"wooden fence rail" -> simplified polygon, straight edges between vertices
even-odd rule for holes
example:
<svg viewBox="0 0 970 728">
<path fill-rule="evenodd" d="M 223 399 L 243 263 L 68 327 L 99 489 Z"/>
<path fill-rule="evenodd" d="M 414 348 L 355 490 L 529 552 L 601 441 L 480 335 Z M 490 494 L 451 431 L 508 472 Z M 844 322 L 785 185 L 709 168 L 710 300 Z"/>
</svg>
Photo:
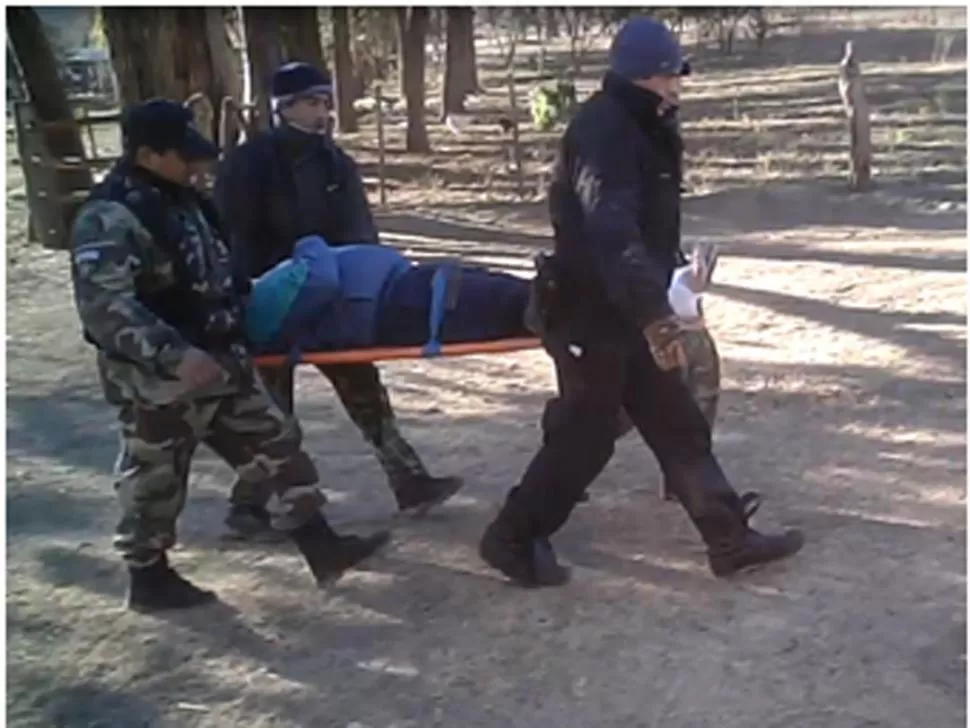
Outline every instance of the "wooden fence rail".
<svg viewBox="0 0 970 728">
<path fill-rule="evenodd" d="M 61 250 L 68 248 L 70 228 L 77 211 L 89 192 L 89 187 L 63 186 L 70 176 L 62 174 L 84 166 L 94 173 L 105 170 L 117 161 L 120 154 L 101 154 L 94 130 L 97 125 L 120 125 L 122 117 L 121 111 L 97 112 L 81 107 L 75 121 L 40 122 L 31 103 L 17 100 L 13 105 L 16 145 L 23 172 L 29 213 L 28 239 L 50 249 Z M 79 125 L 91 148 L 84 158 L 74 157 L 53 158 L 45 142 L 45 131 L 72 128 Z M 253 106 L 224 101 L 221 108 L 232 116 L 220 125 L 219 146 L 225 150 L 234 148 L 241 132 L 247 136 L 251 134 L 250 114 Z"/>
</svg>

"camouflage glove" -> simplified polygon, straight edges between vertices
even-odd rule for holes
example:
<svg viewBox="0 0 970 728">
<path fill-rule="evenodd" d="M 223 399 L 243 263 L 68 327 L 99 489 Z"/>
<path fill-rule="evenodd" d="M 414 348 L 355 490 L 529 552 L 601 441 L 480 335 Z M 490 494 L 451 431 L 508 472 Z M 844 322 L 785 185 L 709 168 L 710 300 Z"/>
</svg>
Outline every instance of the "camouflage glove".
<svg viewBox="0 0 970 728">
<path fill-rule="evenodd" d="M 643 330 L 643 334 L 649 346 L 652 355 L 659 368 L 664 371 L 669 371 L 686 368 L 687 364 L 686 354 L 682 341 L 683 330 L 677 317 L 672 315 L 650 323 Z"/>
<path fill-rule="evenodd" d="M 178 379 L 192 389 L 204 387 L 216 383 L 225 383 L 228 378 L 228 372 L 213 358 L 207 353 L 199 349 L 192 347 L 185 352 L 176 372 Z"/>
</svg>

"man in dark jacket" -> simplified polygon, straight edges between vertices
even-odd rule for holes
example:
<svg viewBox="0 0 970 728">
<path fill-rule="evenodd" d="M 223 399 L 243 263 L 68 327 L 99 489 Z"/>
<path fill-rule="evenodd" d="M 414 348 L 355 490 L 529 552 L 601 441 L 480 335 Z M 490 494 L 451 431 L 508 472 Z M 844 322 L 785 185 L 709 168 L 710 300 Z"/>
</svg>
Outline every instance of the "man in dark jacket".
<svg viewBox="0 0 970 728">
<path fill-rule="evenodd" d="M 116 489 L 123 512 L 113 541 L 129 567 L 128 607 L 141 611 L 188 608 L 213 601 L 216 595 L 184 579 L 170 566 L 166 555 L 176 541 L 176 523 L 185 503 L 191 458 L 199 443 L 206 442 L 238 472 L 240 479 L 266 488 L 272 527 L 294 540 L 320 584 L 326 583 L 374 552 L 388 538 L 385 532 L 365 539 L 335 534 L 319 509 L 322 501 L 316 468 L 303 449 L 298 427 L 277 408 L 257 378 L 241 330 L 245 283 L 231 275 L 229 256 L 213 206 L 190 186 L 199 162 L 214 160 L 219 151 L 191 126 L 191 113 L 176 101 L 154 100 L 133 107 L 123 120 L 124 156 L 90 194 L 74 222 L 71 238 L 72 272 L 75 300 L 86 340 L 97 349 L 97 366 L 106 401 L 117 410 L 123 431 Z"/>
<path fill-rule="evenodd" d="M 479 543 L 482 559 L 514 581 L 531 587 L 565 584 L 570 572 L 558 564 L 548 538 L 562 527 L 586 489 L 613 456 L 616 414 L 623 408 L 659 461 L 669 488 L 684 507 L 707 546 L 710 567 L 717 577 L 792 555 L 802 547 L 803 535 L 797 531 L 765 536 L 747 526 L 761 499 L 755 493 L 740 496 L 730 485 L 711 451 L 711 430 L 678 373 L 686 362 L 679 323 L 667 299 L 672 272 L 683 260 L 680 250 L 681 141 L 676 118 L 681 76 L 688 71 L 675 38 L 663 24 L 642 16 L 629 21 L 616 35 L 603 88 L 582 105 L 563 136 L 549 200 L 556 254 L 539 263 L 538 291 L 543 343 L 556 363 L 561 395 L 548 403 L 543 419 L 544 444 Z"/>
<path fill-rule="evenodd" d="M 273 105 L 279 124 L 235 149 L 224 162 L 217 177 L 216 200 L 228 228 L 235 268 L 240 276 L 256 278 L 292 254 L 295 242 L 306 235 L 320 235 L 333 245 L 380 242 L 360 176 L 354 161 L 329 138 L 332 86 L 328 77 L 307 63 L 288 63 L 278 70 L 272 81 Z M 401 511 L 418 515 L 451 497 L 462 485 L 460 478 L 432 478 L 415 451 L 399 431 L 387 394 L 374 364 L 316 366 L 330 380 L 349 415 L 376 452 Z M 265 534 L 268 521 L 264 505 L 258 493 L 240 481 L 232 493 L 227 525 L 238 537 Z M 263 379 L 285 411 L 293 413 L 293 366 L 259 369 Z"/>
</svg>

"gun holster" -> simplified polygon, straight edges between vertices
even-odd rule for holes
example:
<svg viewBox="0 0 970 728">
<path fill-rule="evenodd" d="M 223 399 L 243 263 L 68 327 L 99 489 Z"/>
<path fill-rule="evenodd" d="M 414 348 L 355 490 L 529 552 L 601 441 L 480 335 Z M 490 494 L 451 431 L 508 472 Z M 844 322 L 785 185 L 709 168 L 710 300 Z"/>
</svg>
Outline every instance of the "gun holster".
<svg viewBox="0 0 970 728">
<path fill-rule="evenodd" d="M 559 277 L 556 272 L 555 258 L 549 253 L 538 253 L 533 260 L 536 270 L 536 275 L 531 283 L 529 301 L 526 308 L 525 319 L 526 326 L 532 331 L 541 337 L 554 326 L 557 315 L 561 308 L 562 285 Z"/>
</svg>

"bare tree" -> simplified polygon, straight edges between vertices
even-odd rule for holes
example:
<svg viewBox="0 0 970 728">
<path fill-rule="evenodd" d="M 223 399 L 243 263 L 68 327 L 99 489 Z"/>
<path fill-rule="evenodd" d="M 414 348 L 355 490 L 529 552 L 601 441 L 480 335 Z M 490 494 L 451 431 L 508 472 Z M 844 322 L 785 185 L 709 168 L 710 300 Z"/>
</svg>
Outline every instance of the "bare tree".
<svg viewBox="0 0 970 728">
<path fill-rule="evenodd" d="M 334 52 L 334 61 L 338 122 L 340 131 L 346 133 L 356 132 L 358 128 L 357 115 L 354 108 L 355 94 L 354 65 L 351 50 L 350 14 L 347 7 L 336 6 L 331 8 L 331 19 L 333 30 Z"/>
<path fill-rule="evenodd" d="M 442 88 L 441 116 L 443 120 L 449 113 L 460 113 L 465 111 L 465 100 L 467 95 L 477 90 L 477 74 L 475 68 L 474 43 L 472 24 L 473 8 L 446 8 L 446 42 L 445 61 Z"/>
<path fill-rule="evenodd" d="M 322 70 L 327 67 L 323 54 L 321 39 L 320 16 L 316 7 L 308 6 L 278 6 L 277 10 L 282 51 L 284 61 L 300 61 L 308 63 Z"/>
<path fill-rule="evenodd" d="M 561 20 L 569 39 L 572 79 L 578 78 L 581 72 L 583 60 L 595 43 L 606 35 L 620 17 L 602 9 L 586 7 L 566 7 L 561 9 Z"/>
<path fill-rule="evenodd" d="M 474 27 L 475 11 L 474 7 L 464 7 L 448 19 L 450 23 L 453 16 L 457 26 L 457 36 L 456 41 L 460 48 L 458 70 L 456 81 L 458 87 L 462 89 L 468 94 L 478 93 L 480 89 L 477 68 Z"/>
<path fill-rule="evenodd" d="M 425 44 L 430 16 L 428 7 L 411 7 L 409 8 L 397 8 L 397 13 L 402 61 L 403 90 L 407 105 L 406 151 L 413 153 L 430 153 L 430 144 L 425 119 Z"/>
<path fill-rule="evenodd" d="M 250 70 L 252 100 L 255 106 L 252 122 L 256 129 L 266 129 L 270 127 L 272 115 L 270 106 L 271 88 L 270 83 L 273 72 L 280 66 L 283 56 L 282 44 L 279 32 L 279 23 L 276 6 L 248 6 L 243 9 L 243 15 Z"/>
<path fill-rule="evenodd" d="M 355 88 L 355 98 L 361 98 L 376 80 L 386 80 L 396 54 L 396 63 L 400 72 L 400 62 L 397 13 L 394 7 L 362 8 L 358 7 L 351 10 L 353 33 L 351 42 L 354 64 Z"/>
<path fill-rule="evenodd" d="M 542 8 L 544 30 L 545 32 L 545 40 L 548 42 L 559 37 L 559 26 L 556 8 L 548 6 Z"/>
<path fill-rule="evenodd" d="M 205 93 L 213 110 L 212 128 L 205 131 L 212 138 L 217 138 L 219 122 L 218 115 L 224 96 L 234 97 L 238 89 L 225 30 L 225 16 L 213 14 L 214 9 L 189 7 L 111 7 L 102 8 L 103 20 L 122 101 L 128 103 L 159 97 L 183 100 L 197 92 Z M 159 62 L 163 58 L 169 58 L 172 62 Z M 217 41 L 214 49 L 210 39 Z"/>
<path fill-rule="evenodd" d="M 502 69 L 508 69 L 511 65 L 521 37 L 521 28 L 515 17 L 515 9 L 507 7 L 500 7 L 496 8 L 483 8 L 485 19 L 489 29 L 490 37 L 498 50 L 501 58 L 501 65 Z"/>
<path fill-rule="evenodd" d="M 122 103 L 128 104 L 149 98 L 163 96 L 174 98 L 178 96 L 174 63 L 160 63 L 156 54 L 163 48 L 163 41 L 173 41 L 175 16 L 167 8 L 151 7 L 131 8 L 105 7 L 102 11 L 105 35 L 108 42 Z M 171 45 L 164 50 L 166 59 L 172 55 L 172 49 Z"/>
<path fill-rule="evenodd" d="M 240 41 L 236 15 L 230 8 L 206 7 L 205 12 L 207 42 L 211 59 L 214 78 L 214 87 L 222 92 L 223 97 L 228 96 L 238 103 L 243 98 L 243 79 L 244 73 L 241 54 L 239 50 Z"/>
</svg>

